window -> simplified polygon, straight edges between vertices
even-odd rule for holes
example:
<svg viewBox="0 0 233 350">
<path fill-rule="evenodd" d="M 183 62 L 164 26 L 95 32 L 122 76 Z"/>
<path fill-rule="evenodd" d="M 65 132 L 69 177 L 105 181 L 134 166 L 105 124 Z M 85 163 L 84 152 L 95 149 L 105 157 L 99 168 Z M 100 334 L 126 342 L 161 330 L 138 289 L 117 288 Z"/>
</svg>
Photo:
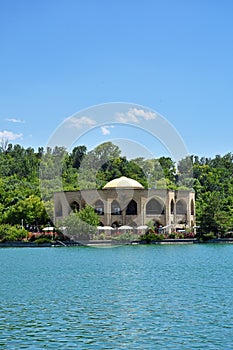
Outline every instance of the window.
<svg viewBox="0 0 233 350">
<path fill-rule="evenodd" d="M 161 203 L 157 200 L 153 198 L 154 199 L 152 199 L 147 203 L 146 208 L 146 214 L 149 215 L 157 215 L 155 214 L 159 215 L 164 214 L 164 208 Z"/>
<path fill-rule="evenodd" d="M 114 210 L 114 214 L 116 215 L 120 215 L 121 213 L 121 209 L 119 207 L 115 207 Z"/>
<path fill-rule="evenodd" d="M 131 200 L 127 207 L 126 211 L 126 215 L 137 215 L 137 203 L 133 200 Z"/>
<path fill-rule="evenodd" d="M 95 204 L 95 212 L 99 215 L 104 215 L 104 205 L 102 201 L 100 200 L 98 200 Z"/>
<path fill-rule="evenodd" d="M 111 211 L 112 215 L 121 215 L 121 210 L 120 206 L 118 202 L 114 200 L 111 205 Z"/>
<path fill-rule="evenodd" d="M 179 215 L 183 215 L 187 214 L 187 211 L 186 204 L 183 200 L 179 200 L 176 204 L 176 214 Z"/>
</svg>

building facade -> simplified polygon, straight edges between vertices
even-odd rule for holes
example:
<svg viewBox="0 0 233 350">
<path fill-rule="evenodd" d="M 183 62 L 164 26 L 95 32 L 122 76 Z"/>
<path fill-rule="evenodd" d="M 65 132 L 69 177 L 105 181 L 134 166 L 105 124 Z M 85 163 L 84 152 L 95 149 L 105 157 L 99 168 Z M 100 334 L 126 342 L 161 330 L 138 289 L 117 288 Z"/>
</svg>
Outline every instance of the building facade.
<svg viewBox="0 0 233 350">
<path fill-rule="evenodd" d="M 146 189 L 138 182 L 130 178 L 122 177 L 113 180 L 106 184 L 102 190 L 92 189 L 94 190 L 87 190 L 56 192 L 54 195 L 54 222 L 57 223 L 66 217 L 73 210 L 80 210 L 88 204 L 93 207 L 100 217 L 100 225 L 107 226 L 118 227 L 124 225 L 135 227 L 146 225 L 149 221 L 153 221 L 156 227 L 161 227 L 168 232 L 175 229 L 182 229 L 195 227 L 195 191 L 183 190 L 153 189 Z"/>
</svg>

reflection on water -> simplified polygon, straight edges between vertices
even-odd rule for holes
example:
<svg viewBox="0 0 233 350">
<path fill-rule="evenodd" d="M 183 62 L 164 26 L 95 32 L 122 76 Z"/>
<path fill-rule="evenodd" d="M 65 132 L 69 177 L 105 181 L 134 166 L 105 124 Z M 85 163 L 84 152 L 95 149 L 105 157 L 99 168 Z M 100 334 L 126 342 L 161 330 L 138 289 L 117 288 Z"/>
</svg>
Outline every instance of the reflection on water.
<svg viewBox="0 0 233 350">
<path fill-rule="evenodd" d="M 231 349 L 233 338 L 233 314 L 232 306 L 233 284 L 233 245 L 188 245 L 184 246 L 122 246 L 114 249 L 74 248 L 12 248 L 0 250 L 0 293 L 1 297 L 0 314 L 0 348 L 9 349 L 140 349 Z"/>
</svg>

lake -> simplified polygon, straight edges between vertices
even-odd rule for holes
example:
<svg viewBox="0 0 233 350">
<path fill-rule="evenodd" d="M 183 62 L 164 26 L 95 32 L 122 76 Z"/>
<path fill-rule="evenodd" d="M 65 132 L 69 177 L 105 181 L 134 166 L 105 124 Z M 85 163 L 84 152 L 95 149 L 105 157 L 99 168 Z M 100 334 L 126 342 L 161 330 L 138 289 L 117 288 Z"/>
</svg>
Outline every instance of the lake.
<svg viewBox="0 0 233 350">
<path fill-rule="evenodd" d="M 233 245 L 195 244 L 188 245 L 122 246 L 115 248 L 73 247 L 51 248 L 0 248 L 0 349 L 141 349 L 233 349 Z"/>
</svg>

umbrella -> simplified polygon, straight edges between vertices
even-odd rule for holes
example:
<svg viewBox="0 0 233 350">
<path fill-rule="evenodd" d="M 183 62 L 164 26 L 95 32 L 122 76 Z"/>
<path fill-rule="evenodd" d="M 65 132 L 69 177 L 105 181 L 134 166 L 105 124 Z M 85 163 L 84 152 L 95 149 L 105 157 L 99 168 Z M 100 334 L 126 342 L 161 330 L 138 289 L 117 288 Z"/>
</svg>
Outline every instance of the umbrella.
<svg viewBox="0 0 233 350">
<path fill-rule="evenodd" d="M 53 231 L 54 229 L 54 227 L 46 227 L 41 230 L 45 231 Z"/>
<path fill-rule="evenodd" d="M 100 230 L 114 230 L 113 227 L 109 226 L 98 226 L 97 229 Z"/>
<path fill-rule="evenodd" d="M 124 225 L 122 226 L 121 226 L 117 229 L 122 230 L 129 230 L 134 229 L 130 226 Z"/>
<path fill-rule="evenodd" d="M 140 225 L 142 226 L 138 226 L 137 229 L 139 230 L 143 230 L 148 229 L 148 226 L 146 225 Z"/>
</svg>

